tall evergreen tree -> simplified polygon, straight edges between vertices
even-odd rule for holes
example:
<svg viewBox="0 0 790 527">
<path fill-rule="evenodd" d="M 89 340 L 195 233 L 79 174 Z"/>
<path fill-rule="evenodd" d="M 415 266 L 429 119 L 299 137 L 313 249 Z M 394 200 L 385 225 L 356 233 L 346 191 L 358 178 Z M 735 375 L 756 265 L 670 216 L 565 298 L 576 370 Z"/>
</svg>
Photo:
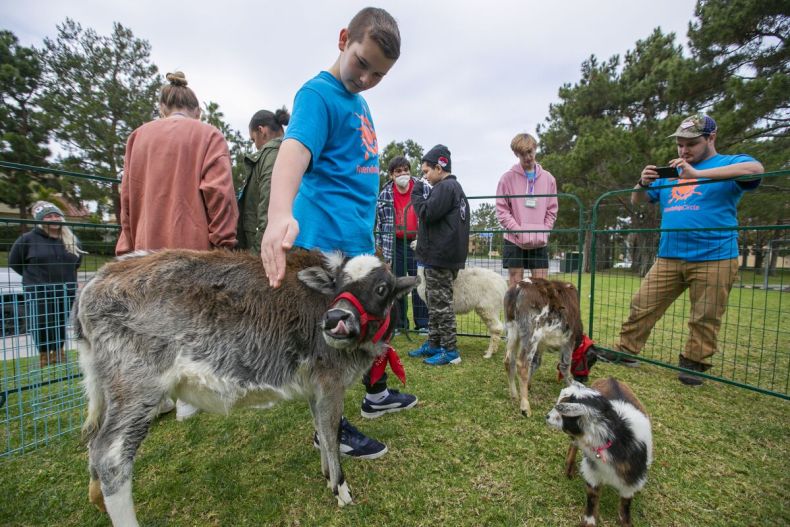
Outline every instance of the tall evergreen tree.
<svg viewBox="0 0 790 527">
<path fill-rule="evenodd" d="M 131 30 L 116 22 L 109 36 L 98 35 L 92 28 L 84 29 L 78 22 L 68 19 L 57 27 L 57 38 L 45 38 L 43 51 L 46 68 L 46 95 L 42 103 L 49 114 L 57 117 L 55 137 L 67 153 L 71 168 L 78 168 L 96 175 L 115 178 L 121 176 L 126 139 L 133 130 L 155 116 L 157 93 L 161 83 L 157 67 L 150 62 L 150 43 L 135 37 Z M 97 199 L 102 207 L 111 201 L 116 215 L 120 212 L 116 184 L 111 195 L 107 195 L 106 185 L 96 185 L 83 181 L 78 184 L 82 199 Z"/>
<path fill-rule="evenodd" d="M 787 3 L 780 0 L 699 0 L 695 10 L 696 19 L 690 24 L 688 35 L 691 49 L 700 62 L 708 65 L 709 79 L 714 86 L 711 95 L 711 110 L 724 133 L 721 138 L 722 147 L 746 145 L 771 170 L 787 168 L 790 164 L 787 154 L 790 143 L 790 49 L 787 44 L 790 33 L 790 12 L 787 8 Z"/>
<path fill-rule="evenodd" d="M 253 147 L 252 142 L 243 135 L 240 131 L 233 128 L 224 120 L 224 114 L 220 109 L 218 103 L 211 101 L 204 104 L 201 114 L 201 120 L 217 128 L 224 136 L 228 144 L 232 165 L 232 171 L 234 186 L 237 190 L 240 188 L 242 175 L 242 166 L 244 155 L 252 151 Z"/>
<path fill-rule="evenodd" d="M 2 101 L 0 108 L 0 160 L 27 165 L 46 166 L 50 152 L 48 146 L 51 126 L 46 114 L 40 107 L 42 91 L 42 64 L 38 53 L 32 48 L 20 46 L 17 37 L 10 31 L 0 31 L 0 97 Z M 37 188 L 44 192 L 59 188 L 55 178 L 26 171 L 0 169 L 0 201 L 18 209 L 21 218 L 25 218 L 30 204 L 36 199 Z"/>
<path fill-rule="evenodd" d="M 695 11 L 696 17 L 689 25 L 690 55 L 685 53 L 672 34 L 666 35 L 658 29 L 628 52 L 621 63 L 619 55 L 602 62 L 593 56 L 582 64 L 581 81 L 559 88 L 560 102 L 551 106 L 546 125 L 539 128 L 544 165 L 556 175 L 563 191 L 577 193 L 589 207 L 595 197 L 608 190 L 632 187 L 642 168 L 648 164 L 664 164 L 676 155 L 674 144 L 667 138 L 683 116 L 698 111 L 705 111 L 714 116 L 719 125 L 718 148 L 725 152 L 744 151 L 760 159 L 769 170 L 787 167 L 790 82 L 788 78 L 788 16 L 780 1 L 740 0 L 699 0 Z M 626 194 L 602 202 L 610 204 L 599 209 L 598 228 L 615 228 L 628 218 L 632 227 L 653 227 L 659 225 L 656 208 L 632 207 Z M 786 199 L 769 205 L 761 199 L 751 199 L 740 215 L 749 223 L 763 224 L 776 222 L 787 216 Z M 654 245 L 644 239 L 632 245 L 643 250 L 634 256 L 635 267 L 644 270 L 653 257 Z M 753 236 L 743 236 L 752 245 L 761 246 L 765 241 Z"/>
</svg>

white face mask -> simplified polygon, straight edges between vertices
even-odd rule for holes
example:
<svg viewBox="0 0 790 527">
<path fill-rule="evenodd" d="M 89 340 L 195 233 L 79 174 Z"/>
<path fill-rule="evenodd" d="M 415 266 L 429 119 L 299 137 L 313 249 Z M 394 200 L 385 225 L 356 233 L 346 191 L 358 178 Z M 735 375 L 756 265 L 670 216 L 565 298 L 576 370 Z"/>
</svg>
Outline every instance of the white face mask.
<svg viewBox="0 0 790 527">
<path fill-rule="evenodd" d="M 408 185 L 410 180 L 410 176 L 408 175 L 403 175 L 395 178 L 395 184 L 400 188 L 406 188 Z"/>
</svg>

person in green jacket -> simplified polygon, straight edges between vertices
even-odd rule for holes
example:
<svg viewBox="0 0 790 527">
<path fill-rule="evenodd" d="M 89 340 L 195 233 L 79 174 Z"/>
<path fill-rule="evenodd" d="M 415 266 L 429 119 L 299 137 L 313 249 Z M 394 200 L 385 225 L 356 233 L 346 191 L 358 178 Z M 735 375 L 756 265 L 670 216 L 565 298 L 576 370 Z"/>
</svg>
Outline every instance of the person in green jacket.
<svg viewBox="0 0 790 527">
<path fill-rule="evenodd" d="M 250 250 L 254 254 L 260 254 L 261 239 L 268 222 L 267 215 L 270 197 L 271 179 L 273 167 L 284 135 L 284 128 L 290 120 L 290 113 L 284 107 L 275 111 L 261 110 L 254 114 L 249 125 L 250 138 L 255 144 L 256 152 L 245 155 L 243 163 L 243 182 L 238 194 L 239 216 L 239 224 L 237 230 L 238 248 Z"/>
</svg>

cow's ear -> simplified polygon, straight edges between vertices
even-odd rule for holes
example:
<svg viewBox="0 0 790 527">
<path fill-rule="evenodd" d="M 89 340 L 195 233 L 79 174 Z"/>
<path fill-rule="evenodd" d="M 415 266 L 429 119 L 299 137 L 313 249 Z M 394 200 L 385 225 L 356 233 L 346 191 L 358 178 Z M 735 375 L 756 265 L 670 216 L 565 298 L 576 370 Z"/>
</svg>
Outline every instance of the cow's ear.
<svg viewBox="0 0 790 527">
<path fill-rule="evenodd" d="M 298 279 L 310 288 L 329 296 L 333 295 L 335 291 L 335 283 L 334 274 L 323 268 L 315 266 L 304 269 L 298 272 Z"/>
<path fill-rule="evenodd" d="M 396 298 L 400 298 L 404 296 L 414 289 L 420 282 L 420 278 L 416 276 L 404 276 L 396 279 L 395 290 Z"/>
<path fill-rule="evenodd" d="M 589 414 L 591 409 L 587 405 L 576 403 L 556 403 L 555 408 L 562 416 L 571 417 L 575 417 Z"/>
</svg>

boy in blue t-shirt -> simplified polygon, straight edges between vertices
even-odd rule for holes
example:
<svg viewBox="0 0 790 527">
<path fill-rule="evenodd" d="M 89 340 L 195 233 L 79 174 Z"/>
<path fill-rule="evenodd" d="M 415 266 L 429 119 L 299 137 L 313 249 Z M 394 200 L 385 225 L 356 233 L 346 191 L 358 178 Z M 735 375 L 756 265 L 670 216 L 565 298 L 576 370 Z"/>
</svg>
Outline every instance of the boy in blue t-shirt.
<svg viewBox="0 0 790 527">
<path fill-rule="evenodd" d="M 707 115 L 699 114 L 685 118 L 672 136 L 676 138 L 679 157 L 670 161 L 669 165 L 677 170 L 678 178 L 660 178 L 655 165 L 646 165 L 635 188 L 642 189 L 667 185 L 671 187 L 632 193 L 631 200 L 634 204 L 645 201 L 660 204 L 662 215 L 661 229 L 682 229 L 730 227 L 734 230 L 695 231 L 662 231 L 657 258 L 631 302 L 629 318 L 622 326 L 619 341 L 613 348 L 618 351 L 636 354 L 640 352 L 652 329 L 670 305 L 688 288 L 691 305 L 688 342 L 679 357 L 679 367 L 702 373 L 712 367 L 709 359 L 717 350 L 717 337 L 729 294 L 738 271 L 737 206 L 744 192 L 756 188 L 760 178 L 732 180 L 738 176 L 763 174 L 762 164 L 748 155 L 720 155 L 715 148 L 717 129 L 715 121 Z M 702 379 L 682 371 L 678 377 L 683 384 L 694 386 L 702 384 Z M 629 358 L 606 357 L 602 358 L 618 360 L 625 365 L 635 365 L 636 361 Z"/>
<path fill-rule="evenodd" d="M 285 273 L 285 253 L 292 248 L 317 249 L 327 252 L 339 250 L 348 256 L 375 253 L 373 237 L 379 178 L 379 159 L 377 138 L 368 105 L 360 93 L 377 85 L 398 59 L 400 51 L 400 36 L 396 20 L 383 9 L 369 7 L 360 11 L 340 33 L 338 45 L 340 54 L 332 66 L 304 84 L 295 97 L 292 116 L 273 170 L 267 228 L 261 241 L 261 258 L 272 287 L 279 287 Z M 368 373 L 363 380 L 367 393 L 362 405 L 362 417 L 372 418 L 413 407 L 418 402 L 415 396 L 387 389 L 386 375 L 372 385 Z M 340 432 L 341 454 L 372 460 L 387 453 L 386 446 L 362 434 L 343 417 Z"/>
</svg>

